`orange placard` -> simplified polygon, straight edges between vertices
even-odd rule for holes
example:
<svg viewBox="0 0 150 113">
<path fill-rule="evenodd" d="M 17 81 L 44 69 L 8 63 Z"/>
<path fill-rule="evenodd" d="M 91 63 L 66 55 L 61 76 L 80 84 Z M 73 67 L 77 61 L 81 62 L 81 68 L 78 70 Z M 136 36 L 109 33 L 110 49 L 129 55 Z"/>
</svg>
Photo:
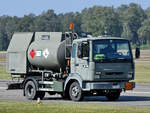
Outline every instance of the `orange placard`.
<svg viewBox="0 0 150 113">
<path fill-rule="evenodd" d="M 69 28 L 71 30 L 73 30 L 74 26 L 73 22 L 72 24 L 71 22 Z"/>
<path fill-rule="evenodd" d="M 132 82 L 126 82 L 125 85 L 125 90 L 133 90 L 133 86 Z"/>
</svg>

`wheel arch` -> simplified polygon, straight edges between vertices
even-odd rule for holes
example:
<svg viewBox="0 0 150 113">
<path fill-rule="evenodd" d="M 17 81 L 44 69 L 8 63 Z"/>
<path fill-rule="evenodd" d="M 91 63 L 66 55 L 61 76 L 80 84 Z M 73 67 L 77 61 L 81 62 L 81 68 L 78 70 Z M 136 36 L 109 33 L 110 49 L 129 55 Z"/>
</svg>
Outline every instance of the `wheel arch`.
<svg viewBox="0 0 150 113">
<path fill-rule="evenodd" d="M 67 92 L 68 91 L 71 84 L 76 81 L 78 82 L 82 90 L 82 81 L 83 81 L 81 77 L 77 74 L 70 74 L 68 78 L 66 80 L 64 84 L 64 91 Z"/>
</svg>

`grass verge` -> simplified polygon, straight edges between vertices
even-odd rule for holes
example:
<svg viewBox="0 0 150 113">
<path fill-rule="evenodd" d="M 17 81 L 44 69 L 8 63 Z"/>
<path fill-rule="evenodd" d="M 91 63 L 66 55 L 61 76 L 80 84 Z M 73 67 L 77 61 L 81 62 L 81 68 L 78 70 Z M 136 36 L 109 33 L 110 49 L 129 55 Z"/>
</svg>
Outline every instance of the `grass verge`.
<svg viewBox="0 0 150 113">
<path fill-rule="evenodd" d="M 135 69 L 135 82 L 142 83 L 150 83 L 150 62 L 136 62 L 135 65 L 136 66 Z"/>
<path fill-rule="evenodd" d="M 80 104 L 51 104 L 43 103 L 39 106 L 36 105 L 36 102 L 0 102 L 0 113 L 149 113 L 150 111 L 150 107 L 145 107 L 127 106 L 106 106 L 102 105 Z"/>
<path fill-rule="evenodd" d="M 10 74 L 6 72 L 6 66 L 0 66 L 0 79 L 11 79 L 11 78 Z"/>
</svg>

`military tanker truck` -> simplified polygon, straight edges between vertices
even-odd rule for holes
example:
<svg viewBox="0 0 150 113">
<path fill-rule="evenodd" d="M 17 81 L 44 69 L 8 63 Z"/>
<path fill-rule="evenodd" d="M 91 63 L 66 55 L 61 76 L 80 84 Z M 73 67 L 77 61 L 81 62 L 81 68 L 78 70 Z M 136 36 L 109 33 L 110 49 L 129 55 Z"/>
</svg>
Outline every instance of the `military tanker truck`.
<svg viewBox="0 0 150 113">
<path fill-rule="evenodd" d="M 59 94 L 66 99 L 70 99 L 74 101 L 78 101 L 82 100 L 84 96 L 106 96 L 108 100 L 116 100 L 119 98 L 122 91 L 131 90 L 135 87 L 135 82 L 128 82 L 134 79 L 134 63 L 132 54 L 130 44 L 128 40 L 115 37 L 103 36 L 95 37 L 89 36 L 83 37 L 79 37 L 76 33 L 70 32 L 64 32 L 66 33 L 58 32 L 27 32 L 23 33 L 14 33 L 10 42 L 7 52 L 8 52 L 7 59 L 7 72 L 11 73 L 12 78 L 18 77 L 23 79 L 22 83 L 23 93 L 26 98 L 31 100 L 39 98 L 43 99 L 47 91 L 50 95 Z"/>
</svg>

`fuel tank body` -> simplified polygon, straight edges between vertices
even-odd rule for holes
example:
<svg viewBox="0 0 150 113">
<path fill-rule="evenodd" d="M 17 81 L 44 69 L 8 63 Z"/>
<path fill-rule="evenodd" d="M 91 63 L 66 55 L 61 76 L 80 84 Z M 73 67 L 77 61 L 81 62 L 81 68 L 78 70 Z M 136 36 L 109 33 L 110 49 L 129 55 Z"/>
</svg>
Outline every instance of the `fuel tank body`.
<svg viewBox="0 0 150 113">
<path fill-rule="evenodd" d="M 60 32 L 36 32 L 35 35 L 34 40 L 30 45 L 28 51 L 28 60 L 30 64 L 38 68 L 42 68 L 51 70 L 58 71 L 61 69 L 59 68 L 65 68 L 66 64 L 65 53 L 66 50 L 65 45 L 65 40 L 62 41 L 62 33 Z M 70 51 L 66 51 L 69 52 L 66 54 L 70 54 Z"/>
</svg>

